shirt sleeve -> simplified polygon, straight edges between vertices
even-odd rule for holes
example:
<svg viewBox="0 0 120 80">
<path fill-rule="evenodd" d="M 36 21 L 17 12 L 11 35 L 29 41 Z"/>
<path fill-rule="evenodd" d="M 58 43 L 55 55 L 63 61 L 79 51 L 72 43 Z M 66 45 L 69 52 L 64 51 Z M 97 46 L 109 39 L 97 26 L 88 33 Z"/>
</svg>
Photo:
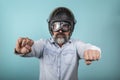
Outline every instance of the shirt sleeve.
<svg viewBox="0 0 120 80">
<path fill-rule="evenodd" d="M 90 49 L 94 50 L 98 50 L 100 53 L 100 58 L 101 56 L 101 49 L 98 47 L 94 45 L 88 43 L 80 42 L 82 41 L 77 41 L 76 44 L 77 52 L 79 57 L 82 59 L 84 58 L 84 51 Z"/>
<path fill-rule="evenodd" d="M 45 43 L 45 40 L 41 39 L 37 41 L 34 41 L 34 43 L 32 47 L 31 46 L 32 50 L 31 52 L 27 54 L 22 56 L 23 57 L 35 57 L 40 58 L 42 55 Z"/>
</svg>

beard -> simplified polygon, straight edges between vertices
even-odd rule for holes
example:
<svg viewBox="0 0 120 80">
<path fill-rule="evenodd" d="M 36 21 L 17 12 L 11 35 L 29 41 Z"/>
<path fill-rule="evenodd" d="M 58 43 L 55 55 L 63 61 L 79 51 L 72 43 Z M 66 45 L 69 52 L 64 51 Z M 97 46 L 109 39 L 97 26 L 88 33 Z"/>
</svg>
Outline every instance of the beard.
<svg viewBox="0 0 120 80">
<path fill-rule="evenodd" d="M 57 35 L 53 35 L 53 37 L 56 43 L 60 45 L 62 45 L 66 43 L 69 39 L 69 36 L 66 36 L 66 35 L 62 33 L 58 33 Z"/>
</svg>

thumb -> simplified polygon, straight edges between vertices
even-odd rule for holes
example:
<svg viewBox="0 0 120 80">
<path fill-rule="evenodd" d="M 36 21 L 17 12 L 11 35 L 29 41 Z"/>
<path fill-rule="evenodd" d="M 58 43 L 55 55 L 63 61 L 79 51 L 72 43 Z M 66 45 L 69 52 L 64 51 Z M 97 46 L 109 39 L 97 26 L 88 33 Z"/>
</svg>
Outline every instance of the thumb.
<svg viewBox="0 0 120 80">
<path fill-rule="evenodd" d="M 85 60 L 86 65 L 89 65 L 93 62 L 91 60 Z"/>
</svg>

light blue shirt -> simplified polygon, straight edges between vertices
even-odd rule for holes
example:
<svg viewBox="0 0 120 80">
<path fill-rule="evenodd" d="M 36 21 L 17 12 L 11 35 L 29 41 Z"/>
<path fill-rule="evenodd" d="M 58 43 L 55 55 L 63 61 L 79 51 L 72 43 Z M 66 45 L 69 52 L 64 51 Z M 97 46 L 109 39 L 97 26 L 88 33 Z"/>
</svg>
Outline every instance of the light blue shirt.
<svg viewBox="0 0 120 80">
<path fill-rule="evenodd" d="M 90 44 L 87 44 L 82 42 L 78 40 L 71 39 L 65 44 L 61 47 L 60 47 L 56 44 L 52 38 L 46 40 L 40 39 L 42 40 L 35 41 L 32 47 L 32 52 L 24 56 L 27 57 L 34 57 L 32 56 L 39 58 L 40 60 L 40 80 L 78 80 L 78 70 L 79 60 L 83 58 L 84 51 L 88 49 L 92 49 L 101 51 L 99 50 L 101 49 L 97 47 Z"/>
</svg>

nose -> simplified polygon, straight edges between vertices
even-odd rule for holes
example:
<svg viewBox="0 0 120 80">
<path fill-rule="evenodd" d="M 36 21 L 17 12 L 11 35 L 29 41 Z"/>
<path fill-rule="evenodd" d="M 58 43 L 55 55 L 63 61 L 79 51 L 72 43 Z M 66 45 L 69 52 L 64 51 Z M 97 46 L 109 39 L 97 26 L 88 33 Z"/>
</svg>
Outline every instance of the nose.
<svg viewBox="0 0 120 80">
<path fill-rule="evenodd" d="M 60 28 L 59 32 L 62 33 L 63 32 Z"/>
</svg>

